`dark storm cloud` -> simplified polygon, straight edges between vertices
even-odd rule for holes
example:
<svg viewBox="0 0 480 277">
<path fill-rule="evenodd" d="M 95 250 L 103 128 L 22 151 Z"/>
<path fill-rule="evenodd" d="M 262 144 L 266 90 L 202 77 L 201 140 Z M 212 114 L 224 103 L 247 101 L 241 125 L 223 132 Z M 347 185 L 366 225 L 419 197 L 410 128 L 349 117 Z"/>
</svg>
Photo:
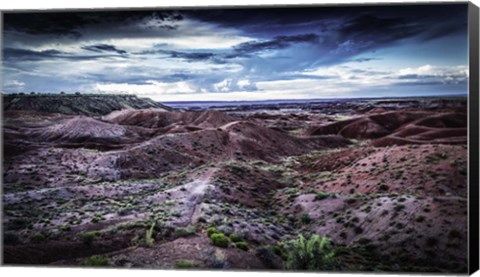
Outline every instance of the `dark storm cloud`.
<svg viewBox="0 0 480 277">
<path fill-rule="evenodd" d="M 22 61 L 37 61 L 57 59 L 78 60 L 89 60 L 103 58 L 108 57 L 112 57 L 112 55 L 90 55 L 92 56 L 84 55 L 73 55 L 69 53 L 56 50 L 52 49 L 40 51 L 36 51 L 32 50 L 16 48 L 3 48 L 3 59 L 6 61 L 18 63 Z"/>
<path fill-rule="evenodd" d="M 151 55 L 160 54 L 168 56 L 170 58 L 178 58 L 193 62 L 196 61 L 201 61 L 208 60 L 216 56 L 216 54 L 208 52 L 186 52 L 169 50 L 159 49 L 156 49 L 152 50 L 148 50 L 140 52 L 134 54 L 145 55 Z"/>
<path fill-rule="evenodd" d="M 381 60 L 381 58 L 356 58 L 358 59 L 353 59 L 353 61 L 360 63 L 367 62 L 375 60 Z"/>
<path fill-rule="evenodd" d="M 373 40 L 384 43 L 389 42 L 416 35 L 423 31 L 424 27 L 409 22 L 402 18 L 382 18 L 372 15 L 362 15 L 346 22 L 343 27 L 339 31 L 340 35 L 346 38 L 350 39 Z"/>
<path fill-rule="evenodd" d="M 25 49 L 9 48 L 4 48 L 3 51 L 3 58 L 6 60 L 38 60 L 54 58 L 60 57 L 65 53 L 57 50 L 49 49 L 51 50 L 38 51 L 34 51 Z"/>
<path fill-rule="evenodd" d="M 82 49 L 94 52 L 115 52 L 122 55 L 127 53 L 125 50 L 117 49 L 115 46 L 106 44 L 98 44 L 94 45 L 91 45 L 82 47 Z"/>
<path fill-rule="evenodd" d="M 179 21 L 183 19 L 181 15 L 173 11 L 103 11 L 101 12 L 62 12 L 58 13 L 54 12 L 36 13 L 32 12 L 18 13 L 4 13 L 4 25 L 5 31 L 15 31 L 35 35 L 44 35 L 71 36 L 78 39 L 82 36 L 78 29 L 94 24 L 96 29 L 103 24 L 127 24 L 147 18 L 154 19 L 158 21 L 171 22 Z M 172 27 L 167 24 L 162 27 L 169 28 Z"/>
<path fill-rule="evenodd" d="M 393 29 L 400 26 L 399 31 L 403 33 L 413 31 L 408 24 L 415 24 L 419 26 L 431 24 L 433 22 L 437 25 L 443 22 L 449 22 L 461 20 L 466 22 L 466 5 L 460 4 L 438 5 L 388 5 L 384 6 L 378 5 L 362 5 L 356 6 L 352 5 L 332 7 L 319 5 L 315 7 L 297 7 L 293 9 L 288 7 L 271 9 L 271 8 L 226 9 L 210 10 L 196 10 L 182 11 L 186 16 L 198 19 L 202 21 L 215 23 L 224 26 L 238 28 L 262 37 L 279 31 L 284 33 L 292 29 L 298 32 L 307 28 L 316 28 L 320 32 L 327 31 L 336 25 L 340 26 L 348 22 L 347 30 L 364 33 L 369 30 L 375 32 L 383 33 L 387 29 Z M 443 31 L 446 36 L 449 30 L 457 32 L 461 25 L 452 29 L 448 27 Z M 426 28 L 422 31 L 428 32 L 437 28 Z M 440 30 L 436 34 L 441 35 Z M 368 23 L 374 24 L 374 26 L 369 25 Z"/>
<path fill-rule="evenodd" d="M 187 53 L 189 52 L 170 51 L 163 51 L 167 54 L 169 54 L 171 58 L 180 58 L 192 61 L 198 61 L 207 60 L 215 56 L 215 54 L 206 52 L 195 52 Z"/>
<path fill-rule="evenodd" d="M 146 54 L 152 55 L 153 54 L 164 54 L 171 58 L 178 58 L 186 60 L 190 62 L 211 60 L 211 62 L 221 64 L 226 63 L 231 59 L 242 58 L 247 58 L 256 53 L 268 50 L 278 50 L 287 48 L 295 44 L 302 43 L 314 43 L 318 42 L 319 37 L 317 34 L 310 33 L 304 34 L 292 36 L 278 36 L 270 40 L 262 41 L 257 40 L 245 42 L 235 46 L 230 50 L 219 53 L 205 52 L 187 52 L 158 49 L 143 51 L 137 54 L 145 55 Z M 161 47 L 165 45 L 158 45 Z"/>
<path fill-rule="evenodd" d="M 293 44 L 298 43 L 313 43 L 318 41 L 318 35 L 310 33 L 308 34 L 304 34 L 292 36 L 278 36 L 271 40 L 265 41 L 260 41 L 246 42 L 234 47 L 234 51 L 241 53 L 253 53 L 268 50 L 274 50 L 286 48 Z"/>
</svg>

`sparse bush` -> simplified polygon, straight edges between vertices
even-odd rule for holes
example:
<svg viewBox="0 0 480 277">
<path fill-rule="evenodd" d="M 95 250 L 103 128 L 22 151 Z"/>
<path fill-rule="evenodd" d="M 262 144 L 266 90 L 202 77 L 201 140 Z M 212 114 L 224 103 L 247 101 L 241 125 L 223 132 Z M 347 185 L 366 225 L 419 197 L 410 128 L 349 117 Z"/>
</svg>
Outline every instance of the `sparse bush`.
<svg viewBox="0 0 480 277">
<path fill-rule="evenodd" d="M 363 245 L 367 244 L 371 242 L 371 240 L 367 238 L 360 238 L 358 241 L 358 243 Z"/>
<path fill-rule="evenodd" d="M 214 227 L 211 227 L 207 228 L 207 233 L 208 237 L 212 237 L 210 236 L 215 233 L 219 233 L 217 229 Z"/>
<path fill-rule="evenodd" d="M 104 219 L 101 215 L 95 215 L 91 220 L 92 223 L 96 223 Z"/>
<path fill-rule="evenodd" d="M 183 269 L 187 269 L 192 267 L 192 263 L 190 261 L 184 260 L 180 260 L 178 261 L 177 261 L 175 265 L 177 267 L 175 268 Z"/>
<path fill-rule="evenodd" d="M 36 232 L 38 233 L 34 233 L 31 237 L 31 239 L 32 241 L 37 243 L 42 242 L 47 240 L 47 236 L 42 232 Z"/>
<path fill-rule="evenodd" d="M 100 235 L 100 232 L 96 231 L 89 231 L 91 232 L 86 232 L 81 234 L 80 237 L 84 243 L 88 245 L 92 244 L 93 240 L 98 236 Z"/>
<path fill-rule="evenodd" d="M 449 240 L 450 239 L 454 239 L 456 238 L 460 239 L 462 236 L 462 234 L 457 230 L 451 230 L 448 235 Z"/>
<path fill-rule="evenodd" d="M 173 235 L 175 237 L 173 238 L 185 237 L 193 235 L 196 233 L 196 226 L 194 225 L 190 225 L 186 227 L 181 227 L 176 229 Z"/>
<path fill-rule="evenodd" d="M 355 203 L 356 202 L 356 198 L 349 198 L 345 200 L 346 203 L 351 204 Z"/>
<path fill-rule="evenodd" d="M 64 231 L 62 232 L 66 231 L 70 231 L 71 230 L 71 226 L 67 224 L 67 225 L 60 226 L 58 229 L 60 231 Z"/>
<path fill-rule="evenodd" d="M 248 251 L 249 247 L 248 243 L 247 243 L 244 241 L 239 241 L 235 243 L 236 248 L 243 249 L 241 250 Z"/>
<path fill-rule="evenodd" d="M 307 241 L 302 234 L 299 237 L 286 243 L 287 255 L 286 269 L 297 270 L 330 270 L 334 268 L 335 262 L 335 253 L 331 245 L 331 240 L 326 237 L 320 237 L 317 235 L 312 235 Z"/>
<path fill-rule="evenodd" d="M 256 249 L 256 256 L 269 268 L 275 268 L 274 263 L 274 252 L 268 247 L 261 247 Z"/>
<path fill-rule="evenodd" d="M 233 233 L 229 236 L 231 241 L 235 243 L 238 242 L 242 241 L 241 240 L 241 238 L 235 233 Z"/>
<path fill-rule="evenodd" d="M 227 248 L 229 244 L 229 240 L 224 234 L 220 233 L 215 233 L 210 236 L 213 245 L 224 248 Z"/>
<path fill-rule="evenodd" d="M 425 220 L 425 216 L 419 216 L 415 219 L 417 223 L 418 221 L 419 223 L 424 221 Z"/>
<path fill-rule="evenodd" d="M 305 224 L 309 224 L 311 221 L 311 219 L 308 213 L 303 213 L 305 214 L 302 214 L 301 218 L 301 222 Z"/>
<path fill-rule="evenodd" d="M 80 262 L 80 265 L 87 266 L 107 266 L 109 262 L 109 261 L 108 257 L 104 256 L 101 256 L 95 255 L 88 258 L 84 259 Z"/>
<path fill-rule="evenodd" d="M 329 193 L 323 192 L 318 192 L 315 197 L 315 200 L 319 201 L 325 199 L 329 197 Z"/>
<path fill-rule="evenodd" d="M 389 186 L 385 184 L 381 183 L 383 184 L 380 184 L 379 189 L 383 191 L 387 191 L 389 188 Z"/>
</svg>

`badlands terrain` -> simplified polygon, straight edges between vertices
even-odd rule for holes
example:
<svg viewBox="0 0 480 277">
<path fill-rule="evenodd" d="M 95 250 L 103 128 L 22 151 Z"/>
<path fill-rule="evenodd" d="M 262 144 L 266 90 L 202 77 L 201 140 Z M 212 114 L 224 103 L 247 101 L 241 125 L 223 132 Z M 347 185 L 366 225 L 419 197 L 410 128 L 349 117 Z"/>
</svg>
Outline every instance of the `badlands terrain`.
<svg viewBox="0 0 480 277">
<path fill-rule="evenodd" d="M 158 268 L 209 268 L 255 270 L 284 270 L 289 255 L 286 243 L 302 234 L 306 237 L 316 234 L 330 238 L 335 256 L 334 271 L 467 272 L 467 131 L 466 98 L 365 99 L 292 103 L 269 103 L 173 109 L 150 100 L 129 96 L 49 95 L 16 95 L 3 98 L 3 259 L 6 264 L 34 264 Z M 225 243 L 215 243 L 211 237 L 212 233 L 222 233 L 227 239 Z"/>
</svg>

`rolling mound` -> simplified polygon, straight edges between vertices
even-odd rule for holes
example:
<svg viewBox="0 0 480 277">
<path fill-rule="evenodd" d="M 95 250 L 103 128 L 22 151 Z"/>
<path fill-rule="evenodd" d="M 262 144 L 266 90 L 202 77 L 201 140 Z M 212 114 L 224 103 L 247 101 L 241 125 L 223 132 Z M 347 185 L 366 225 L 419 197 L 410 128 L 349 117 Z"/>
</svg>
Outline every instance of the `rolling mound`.
<svg viewBox="0 0 480 277">
<path fill-rule="evenodd" d="M 315 149 L 325 149 L 337 147 L 343 147 L 349 144 L 349 141 L 339 136 L 321 136 L 309 138 L 300 138 L 291 136 L 287 134 L 247 122 L 233 122 L 216 129 L 205 129 L 192 132 L 160 135 L 122 152 L 111 154 L 118 157 L 116 163 L 119 167 L 122 178 L 152 178 L 170 170 L 188 166 L 197 166 L 212 162 L 223 161 L 232 159 L 243 160 L 262 160 L 270 162 L 279 162 L 282 157 L 302 154 Z"/>
<path fill-rule="evenodd" d="M 115 111 L 101 118 L 105 121 L 123 125 L 127 125 L 140 126 L 148 128 L 166 128 L 164 130 L 177 129 L 181 126 L 186 126 L 191 125 L 200 128 L 215 128 L 235 120 L 227 114 L 217 111 L 185 112 L 167 112 L 163 109 L 143 109 L 139 110 L 127 109 L 128 110 Z"/>
<path fill-rule="evenodd" d="M 376 113 L 361 117 L 333 123 L 322 126 L 314 126 L 309 128 L 306 132 L 307 135 L 316 135 L 337 134 L 347 138 L 358 139 L 373 139 L 372 145 L 382 147 L 392 145 L 419 144 L 431 143 L 440 144 L 464 144 L 467 140 L 467 118 L 465 113 L 455 112 L 440 113 L 428 112 L 394 112 Z"/>
<path fill-rule="evenodd" d="M 404 124 L 425 116 L 428 113 L 422 112 L 401 112 L 393 111 L 395 112 L 378 113 L 374 114 L 342 121 L 318 127 L 314 126 L 309 128 L 306 133 L 308 135 L 315 135 L 338 134 L 348 138 L 359 139 L 369 139 L 382 137 L 387 135 Z"/>
<path fill-rule="evenodd" d="M 171 109 L 148 98 L 139 98 L 134 95 L 115 95 L 89 94 L 75 95 L 67 94 L 63 95 L 59 94 L 47 94 L 21 95 L 3 94 L 3 111 L 17 110 L 32 111 L 50 113 L 58 113 L 70 115 L 82 115 L 97 116 L 107 114 L 115 110 L 128 109 L 128 108 L 135 109 L 155 108 L 169 110 Z"/>
</svg>

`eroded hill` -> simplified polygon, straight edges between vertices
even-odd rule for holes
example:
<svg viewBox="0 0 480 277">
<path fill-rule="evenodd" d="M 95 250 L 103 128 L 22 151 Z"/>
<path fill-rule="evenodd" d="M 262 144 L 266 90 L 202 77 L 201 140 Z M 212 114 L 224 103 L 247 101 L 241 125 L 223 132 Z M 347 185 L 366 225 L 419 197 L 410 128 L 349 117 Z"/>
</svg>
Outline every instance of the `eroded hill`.
<svg viewBox="0 0 480 277">
<path fill-rule="evenodd" d="M 454 110 L 446 103 L 437 109 L 400 111 L 396 108 L 346 110 L 345 114 L 328 115 L 316 112 L 292 111 L 225 113 L 213 110 L 180 112 L 151 108 L 138 110 L 126 109 L 95 117 L 42 113 L 34 111 L 6 111 L 4 119 L 4 257 L 7 264 L 33 263 L 37 264 L 88 265 L 101 260 L 104 265 L 123 267 L 171 268 L 178 267 L 257 269 L 283 269 L 288 255 L 285 243 L 301 234 L 315 234 L 330 237 L 334 244 L 338 270 L 389 271 L 465 272 L 467 265 L 467 157 L 465 114 L 456 104 Z M 210 237 L 212 228 L 228 237 L 225 245 L 215 244 Z"/>
</svg>

